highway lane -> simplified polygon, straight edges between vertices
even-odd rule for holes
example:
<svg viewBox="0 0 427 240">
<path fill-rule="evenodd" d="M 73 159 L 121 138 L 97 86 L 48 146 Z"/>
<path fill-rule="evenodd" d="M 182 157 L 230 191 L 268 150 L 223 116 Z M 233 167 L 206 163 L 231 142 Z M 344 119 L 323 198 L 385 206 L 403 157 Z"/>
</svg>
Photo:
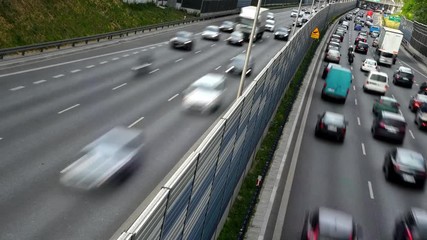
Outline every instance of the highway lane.
<svg viewBox="0 0 427 240">
<path fill-rule="evenodd" d="M 372 56 L 372 47 L 367 56 L 356 53 L 356 57 L 352 66 L 354 75 L 353 88 L 344 106 L 320 100 L 320 95 L 323 84 L 319 73 L 302 143 L 284 225 L 282 239 L 299 239 L 305 212 L 319 206 L 327 206 L 345 211 L 353 215 L 356 221 L 362 225 L 364 232 L 364 239 L 391 239 L 395 219 L 404 211 L 411 206 L 427 209 L 426 192 L 398 184 L 392 184 L 385 181 L 382 169 L 384 154 L 396 144 L 373 139 L 370 132 L 373 118 L 372 109 L 373 100 L 379 96 L 363 92 L 362 87 L 367 75 L 359 70 L 362 60 Z M 411 90 L 395 86 L 391 83 L 390 89 L 386 96 L 394 96 L 401 104 L 401 110 L 408 124 L 407 131 L 403 147 L 417 150 L 427 157 L 427 150 L 425 146 L 427 139 L 426 133 L 418 131 L 413 122 L 414 114 L 407 109 L 409 98 L 417 90 L 415 85 Z M 317 119 L 316 115 L 326 110 L 343 113 L 349 121 L 346 139 L 343 145 L 331 143 L 314 137 L 314 128 Z M 357 33 L 352 30 L 353 22 L 347 35 L 342 45 L 342 60 L 341 65 L 349 67 L 347 62 L 346 53 L 349 43 L 353 44 Z M 381 71 L 386 72 L 391 79 L 394 70 L 399 66 L 399 62 L 391 68 L 381 66 Z M 402 51 L 398 57 L 412 66 L 417 64 Z M 419 73 L 415 72 L 415 78 L 419 80 L 424 79 Z M 369 38 L 369 44 L 373 39 Z"/>
<path fill-rule="evenodd" d="M 200 116 L 182 113 L 179 94 L 193 81 L 209 72 L 224 72 L 231 58 L 242 52 L 245 48 L 227 46 L 225 42 L 197 41 L 196 49 L 191 52 L 175 51 L 165 45 L 145 51 L 156 55 L 156 66 L 159 70 L 137 79 L 130 71 L 139 54 L 127 56 L 107 56 L 82 62 L 78 62 L 0 78 L 1 89 L 0 124 L 0 151 L 3 155 L 0 165 L 2 172 L 0 176 L 0 202 L 2 217 L 0 228 L 0 239 L 108 239 L 153 189 L 235 98 L 239 76 L 229 77 L 225 105 L 216 113 L 210 116 Z M 63 188 L 58 183 L 59 171 L 73 161 L 74 154 L 82 147 L 118 124 L 146 130 L 147 140 L 145 156 L 137 173 L 120 187 L 94 193 L 82 193 Z M 285 43 L 271 40 L 272 33 L 267 33 L 264 41 L 256 44 L 253 50 L 253 56 L 256 60 L 255 73 L 259 72 Z M 275 14 L 278 21 L 289 21 L 289 11 Z M 26 86 L 20 89 L 9 90 L 15 86 Z M 255 78 L 253 74 L 246 83 Z M 39 80 L 48 81 L 35 84 Z M 34 67 L 31 63 L 25 67 Z M 82 71 L 70 72 L 77 69 Z"/>
</svg>

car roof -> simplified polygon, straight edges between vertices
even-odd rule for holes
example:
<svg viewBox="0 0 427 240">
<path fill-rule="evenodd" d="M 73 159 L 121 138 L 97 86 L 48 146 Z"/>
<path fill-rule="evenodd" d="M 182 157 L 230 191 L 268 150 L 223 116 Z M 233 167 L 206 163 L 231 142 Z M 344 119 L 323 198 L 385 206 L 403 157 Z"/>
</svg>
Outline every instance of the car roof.
<svg viewBox="0 0 427 240">
<path fill-rule="evenodd" d="M 398 70 L 402 72 L 409 73 L 413 74 L 412 73 L 412 69 L 409 68 L 404 66 L 400 66 Z"/>
<path fill-rule="evenodd" d="M 325 116 L 326 116 L 337 119 L 341 119 L 344 120 L 344 118 L 345 118 L 343 114 L 333 112 L 327 111 L 324 112 Z"/>
<path fill-rule="evenodd" d="M 91 149 L 97 146 L 106 144 L 111 147 L 120 148 L 128 143 L 142 134 L 142 131 L 139 130 L 126 128 L 121 126 L 117 126 L 112 129 L 85 147 L 85 149 Z"/>
<path fill-rule="evenodd" d="M 341 238 L 348 238 L 352 235 L 353 231 L 353 226 L 354 224 L 352 216 L 346 213 L 337 210 L 321 207 L 319 210 L 319 230 L 322 235 L 325 234 L 330 237 Z"/>
<path fill-rule="evenodd" d="M 394 113 L 386 111 L 382 111 L 381 114 L 383 119 L 384 118 L 392 119 L 394 120 L 406 122 L 403 116 L 399 113 Z"/>
</svg>

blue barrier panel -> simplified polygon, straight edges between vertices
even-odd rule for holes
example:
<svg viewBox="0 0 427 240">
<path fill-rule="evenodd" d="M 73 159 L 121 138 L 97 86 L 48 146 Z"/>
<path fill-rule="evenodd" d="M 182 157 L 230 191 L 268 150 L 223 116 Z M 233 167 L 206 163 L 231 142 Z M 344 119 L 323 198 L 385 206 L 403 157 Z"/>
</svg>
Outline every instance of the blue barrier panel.
<svg viewBox="0 0 427 240">
<path fill-rule="evenodd" d="M 203 225 L 202 224 L 206 215 L 207 205 L 207 203 L 209 199 L 209 191 L 203 191 L 205 192 L 200 192 L 205 194 L 199 197 L 200 201 L 199 203 L 194 210 L 193 213 L 188 216 L 188 220 L 186 223 L 184 231 L 184 239 L 201 239 L 201 234 L 203 229 Z"/>
</svg>

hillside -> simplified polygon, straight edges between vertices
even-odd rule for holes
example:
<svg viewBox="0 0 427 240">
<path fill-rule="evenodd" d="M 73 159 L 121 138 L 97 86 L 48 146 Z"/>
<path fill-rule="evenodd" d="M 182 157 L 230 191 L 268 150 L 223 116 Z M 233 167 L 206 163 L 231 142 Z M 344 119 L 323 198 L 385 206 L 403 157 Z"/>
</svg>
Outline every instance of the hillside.
<svg viewBox="0 0 427 240">
<path fill-rule="evenodd" d="M 185 13 L 171 8 L 162 9 L 157 7 L 153 4 L 127 4 L 122 2 L 122 0 L 0 0 L 0 48 L 5 48 L 58 40 L 90 35 L 118 30 L 163 22 L 176 20 L 184 18 Z"/>
</svg>

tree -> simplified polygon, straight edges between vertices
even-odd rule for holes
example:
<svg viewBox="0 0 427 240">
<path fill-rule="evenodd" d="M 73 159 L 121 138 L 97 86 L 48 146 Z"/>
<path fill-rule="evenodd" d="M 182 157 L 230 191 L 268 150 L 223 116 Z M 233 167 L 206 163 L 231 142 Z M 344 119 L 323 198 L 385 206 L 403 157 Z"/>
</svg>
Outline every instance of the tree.
<svg viewBox="0 0 427 240">
<path fill-rule="evenodd" d="M 404 0 L 404 5 L 402 9 L 402 14 L 406 17 L 411 20 L 414 20 L 424 24 L 427 24 L 427 0 Z"/>
</svg>

